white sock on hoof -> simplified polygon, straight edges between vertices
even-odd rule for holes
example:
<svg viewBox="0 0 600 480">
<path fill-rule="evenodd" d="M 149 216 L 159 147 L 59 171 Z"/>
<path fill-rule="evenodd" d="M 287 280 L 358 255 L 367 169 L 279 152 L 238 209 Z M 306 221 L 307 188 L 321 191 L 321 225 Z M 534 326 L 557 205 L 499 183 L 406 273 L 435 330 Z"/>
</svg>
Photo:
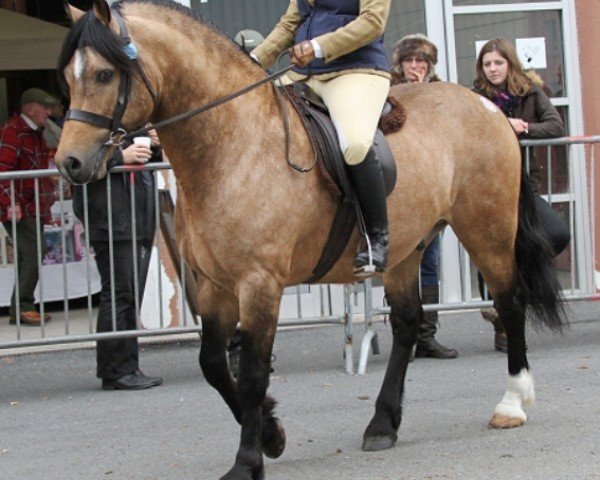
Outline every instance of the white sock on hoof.
<svg viewBox="0 0 600 480">
<path fill-rule="evenodd" d="M 509 375 L 507 382 L 507 389 L 504 396 L 500 402 L 496 407 L 494 413 L 512 418 L 519 418 L 526 422 L 527 417 L 522 408 L 522 404 L 531 405 L 535 402 L 535 396 L 533 380 L 529 371 L 524 367 L 520 373 L 514 376 Z"/>
</svg>

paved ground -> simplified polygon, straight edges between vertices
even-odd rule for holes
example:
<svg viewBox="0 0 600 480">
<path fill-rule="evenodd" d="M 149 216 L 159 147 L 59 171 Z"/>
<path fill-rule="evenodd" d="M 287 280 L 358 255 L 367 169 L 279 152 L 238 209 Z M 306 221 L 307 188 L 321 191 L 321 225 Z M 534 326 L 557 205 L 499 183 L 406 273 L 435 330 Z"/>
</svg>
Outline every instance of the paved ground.
<svg viewBox="0 0 600 480">
<path fill-rule="evenodd" d="M 409 369 L 405 405 L 405 416 L 397 447 L 380 453 L 365 453 L 360 450 L 362 432 L 372 414 L 374 401 L 382 380 L 390 344 L 389 326 L 377 324 L 383 353 L 370 360 L 367 376 L 347 376 L 343 370 L 341 327 L 330 327 L 281 332 L 274 347 L 277 358 L 270 391 L 281 403 L 278 409 L 287 431 L 288 447 L 280 459 L 266 461 L 267 479 L 288 480 L 471 479 L 600 480 L 600 304 L 576 304 L 571 312 L 572 328 L 563 336 L 532 332 L 529 339 L 530 360 L 536 379 L 538 402 L 529 412 L 530 420 L 523 428 L 497 432 L 485 428 L 493 408 L 504 392 L 506 366 L 504 356 L 492 350 L 492 329 L 474 313 L 444 315 L 438 339 L 461 352 L 457 361 L 416 360 Z M 188 342 L 146 347 L 141 360 L 145 372 L 164 376 L 164 386 L 143 392 L 102 392 L 95 377 L 93 350 L 75 350 L 0 357 L 0 478 L 4 480 L 106 479 L 123 480 L 217 480 L 232 464 L 238 440 L 238 429 L 220 398 L 205 382 L 197 365 L 197 343 Z"/>
</svg>

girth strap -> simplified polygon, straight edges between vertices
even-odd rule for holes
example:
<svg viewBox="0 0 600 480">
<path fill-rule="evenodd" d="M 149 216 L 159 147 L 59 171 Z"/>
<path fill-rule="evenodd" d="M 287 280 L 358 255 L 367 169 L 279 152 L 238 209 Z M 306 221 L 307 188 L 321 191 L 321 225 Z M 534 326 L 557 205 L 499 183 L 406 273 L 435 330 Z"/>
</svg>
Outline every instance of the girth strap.
<svg viewBox="0 0 600 480">
<path fill-rule="evenodd" d="M 349 239 L 356 224 L 356 210 L 353 204 L 348 201 L 342 201 L 338 206 L 327 240 L 322 252 L 321 256 L 310 277 L 305 283 L 313 283 L 322 278 L 333 266 L 337 261 L 348 243 Z"/>
</svg>

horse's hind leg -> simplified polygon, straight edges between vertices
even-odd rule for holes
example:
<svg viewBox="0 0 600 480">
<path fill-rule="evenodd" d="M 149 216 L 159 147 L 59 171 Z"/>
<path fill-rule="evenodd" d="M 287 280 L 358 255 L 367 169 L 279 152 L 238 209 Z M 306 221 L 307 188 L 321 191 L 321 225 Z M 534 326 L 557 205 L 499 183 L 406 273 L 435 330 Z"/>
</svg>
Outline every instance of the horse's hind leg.
<svg viewBox="0 0 600 480">
<path fill-rule="evenodd" d="M 280 300 L 283 288 L 272 277 L 256 272 L 238 285 L 242 342 L 237 388 L 241 423 L 241 439 L 234 466 L 221 480 L 259 480 L 265 477 L 262 452 L 280 455 L 285 445 L 285 435 L 278 421 L 272 417 L 273 401 L 265 397 L 269 382 L 270 361 L 278 317 Z"/>
<path fill-rule="evenodd" d="M 506 212 L 494 221 L 489 219 L 488 229 L 482 231 L 473 227 L 478 222 L 469 222 L 463 226 L 459 223 L 453 225 L 455 232 L 470 254 L 473 261 L 483 276 L 494 299 L 494 305 L 506 330 L 508 347 L 508 377 L 506 393 L 495 409 L 494 414 L 489 424 L 493 428 L 509 428 L 523 425 L 527 417 L 522 407 L 534 402 L 534 388 L 526 355 L 525 330 L 525 304 L 518 291 L 518 269 L 515 258 L 514 241 L 517 227 Z"/>
<path fill-rule="evenodd" d="M 393 345 L 384 380 L 376 404 L 375 413 L 364 433 L 362 449 L 366 451 L 376 451 L 390 448 L 395 444 L 402 417 L 402 400 L 405 377 L 411 351 L 416 342 L 419 322 L 423 313 L 419 291 L 419 283 L 418 278 L 419 266 L 422 255 L 416 251 L 401 264 L 388 271 L 384 276 L 385 289 L 387 301 L 391 307 L 390 322 L 393 334 Z"/>
<path fill-rule="evenodd" d="M 508 346 L 508 367 L 509 373 L 506 391 L 502 399 L 495 408 L 493 416 L 489 423 L 490 428 L 511 428 L 523 425 L 526 421 L 527 417 L 523 409 L 523 405 L 532 405 L 535 400 L 534 386 L 526 355 L 525 326 L 525 308 L 519 300 L 515 290 L 494 294 L 492 288 L 490 287 L 494 299 L 494 304 L 506 329 Z"/>
</svg>

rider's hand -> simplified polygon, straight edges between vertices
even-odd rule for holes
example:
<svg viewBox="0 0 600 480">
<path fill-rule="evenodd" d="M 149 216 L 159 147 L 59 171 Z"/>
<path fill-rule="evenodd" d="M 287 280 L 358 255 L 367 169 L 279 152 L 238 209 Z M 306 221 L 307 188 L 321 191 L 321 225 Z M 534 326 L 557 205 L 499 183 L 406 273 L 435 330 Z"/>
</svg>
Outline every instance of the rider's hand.
<svg viewBox="0 0 600 480">
<path fill-rule="evenodd" d="M 300 68 L 305 67 L 309 63 L 316 58 L 315 52 L 311 43 L 311 42 L 307 40 L 293 46 L 290 50 L 290 60 L 292 64 Z"/>
<path fill-rule="evenodd" d="M 132 144 L 122 151 L 123 157 L 123 162 L 125 165 L 136 164 L 145 164 L 151 157 L 152 153 L 151 149 L 141 145 L 137 144 Z"/>
</svg>

